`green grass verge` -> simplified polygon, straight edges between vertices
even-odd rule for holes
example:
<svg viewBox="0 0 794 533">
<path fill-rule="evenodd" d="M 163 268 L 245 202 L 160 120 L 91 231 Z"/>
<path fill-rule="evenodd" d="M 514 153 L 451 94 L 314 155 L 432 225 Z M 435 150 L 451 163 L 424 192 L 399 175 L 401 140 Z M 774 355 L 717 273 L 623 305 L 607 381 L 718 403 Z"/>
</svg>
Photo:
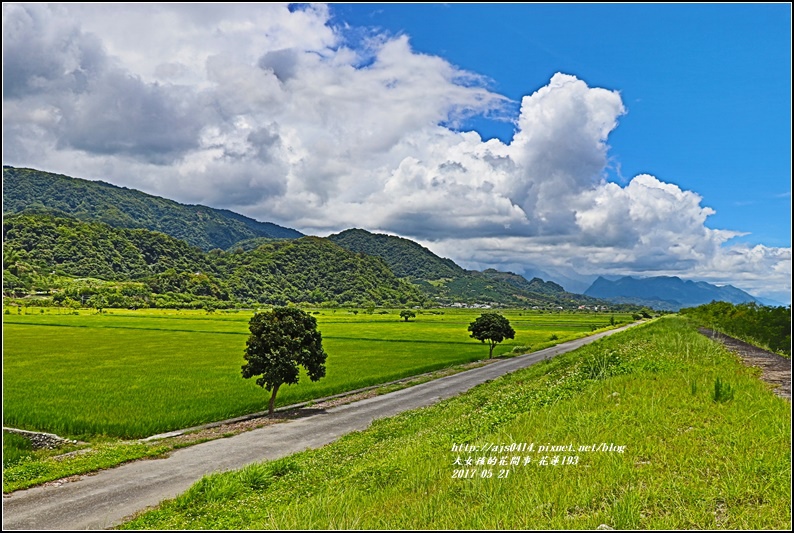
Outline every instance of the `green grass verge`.
<svg viewBox="0 0 794 533">
<path fill-rule="evenodd" d="M 10 433 L 3 431 L 3 468 L 19 463 L 21 460 L 26 459 L 32 456 L 34 452 L 31 441 L 17 434 Z"/>
<path fill-rule="evenodd" d="M 57 451 L 43 450 L 32 452 L 7 465 L 4 458 L 3 481 L 3 492 L 6 493 L 75 475 L 83 474 L 115 466 L 130 461 L 147 457 L 155 457 L 172 450 L 169 446 L 138 443 L 126 443 L 110 442 L 95 445 L 89 450 L 79 450 L 65 454 L 63 449 Z M 8 435 L 4 433 L 4 456 L 5 454 L 5 442 Z"/>
<path fill-rule="evenodd" d="M 791 525 L 791 406 L 757 379 L 757 370 L 746 368 L 720 346 L 695 332 L 685 321 L 672 316 L 599 341 L 581 349 L 490 382 L 438 405 L 375 422 L 369 430 L 351 434 L 328 446 L 270 462 L 251 465 L 239 471 L 205 477 L 183 495 L 123 525 L 127 529 L 593 529 L 603 524 L 620 529 L 789 529 Z M 535 444 L 532 452 L 453 451 L 453 445 L 506 445 Z M 733 390 L 733 399 L 714 400 L 716 379 Z M 623 453 L 585 450 L 603 443 L 623 447 Z M 570 446 L 570 451 L 539 452 L 539 446 Z M 455 474 L 474 470 L 473 479 Z M 520 464 L 510 466 L 511 457 L 519 457 Z"/>
<path fill-rule="evenodd" d="M 206 313 L 191 311 L 156 310 L 67 313 L 59 309 L 25 308 L 23 313 L 4 316 L 4 425 L 24 429 L 47 431 L 84 440 L 97 435 L 137 438 L 264 410 L 269 395 L 251 380 L 243 380 L 240 374 L 251 312 Z M 479 315 L 479 310 L 437 311 L 422 313 L 408 323 L 401 320 L 396 309 L 386 314 L 353 314 L 345 310 L 321 310 L 316 315 L 328 356 L 326 377 L 314 384 L 304 377 L 298 385 L 281 389 L 276 400 L 280 407 L 486 358 L 488 347 L 468 337 L 467 325 Z M 527 345 L 534 350 L 592 333 L 591 329 L 608 325 L 611 314 L 544 314 L 516 311 L 505 311 L 517 333 L 515 340 L 498 345 L 494 355 L 510 352 L 514 346 Z M 619 320 L 628 321 L 628 316 L 616 315 Z"/>
</svg>

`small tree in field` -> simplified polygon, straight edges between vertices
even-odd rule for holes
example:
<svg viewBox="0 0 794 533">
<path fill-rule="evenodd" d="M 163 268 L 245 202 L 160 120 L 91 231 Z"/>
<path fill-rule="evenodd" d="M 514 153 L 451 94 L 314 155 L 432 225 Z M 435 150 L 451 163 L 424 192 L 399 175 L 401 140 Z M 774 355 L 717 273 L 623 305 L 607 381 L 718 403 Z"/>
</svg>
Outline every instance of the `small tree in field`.
<svg viewBox="0 0 794 533">
<path fill-rule="evenodd" d="M 255 314 L 249 322 L 250 335 L 248 339 L 244 357 L 247 362 L 242 368 L 242 378 L 260 376 L 255 382 L 260 386 L 272 392 L 269 403 L 269 413 L 273 414 L 276 395 L 282 384 L 297 384 L 299 377 L 299 365 L 305 368 L 310 379 L 316 381 L 325 376 L 325 363 L 327 355 L 323 350 L 321 335 L 317 328 L 316 318 L 297 308 L 282 307 Z"/>
<path fill-rule="evenodd" d="M 492 358 L 493 350 L 496 344 L 502 342 L 505 338 L 514 339 L 515 333 L 508 320 L 508 319 L 497 313 L 484 313 L 469 325 L 468 329 L 471 333 L 470 337 L 474 338 L 483 342 L 488 341 L 490 345 L 489 359 Z"/>
<path fill-rule="evenodd" d="M 416 315 L 416 313 L 410 310 L 404 310 L 400 312 L 400 316 L 407 322 L 410 318 L 414 318 Z"/>
</svg>

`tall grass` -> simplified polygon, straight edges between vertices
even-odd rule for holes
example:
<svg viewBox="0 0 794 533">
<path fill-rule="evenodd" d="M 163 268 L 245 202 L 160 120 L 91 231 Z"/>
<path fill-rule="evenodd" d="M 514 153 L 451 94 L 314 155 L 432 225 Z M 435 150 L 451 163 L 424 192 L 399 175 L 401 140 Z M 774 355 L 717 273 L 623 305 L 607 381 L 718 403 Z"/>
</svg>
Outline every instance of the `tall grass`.
<svg viewBox="0 0 794 533">
<path fill-rule="evenodd" d="M 17 464 L 22 460 L 33 455 L 33 447 L 31 441 L 17 434 L 3 431 L 3 468 Z"/>
<path fill-rule="evenodd" d="M 718 345 L 701 336 L 679 318 L 667 318 L 600 341 L 579 350 L 479 386 L 468 393 L 433 406 L 374 423 L 367 431 L 352 434 L 319 450 L 304 452 L 273 462 L 251 465 L 240 471 L 206 477 L 186 493 L 124 526 L 131 529 L 594 529 L 603 524 L 620 529 L 790 529 L 791 491 L 790 404 L 770 393 L 756 375 Z M 572 445 L 575 452 L 519 454 L 532 457 L 529 465 L 476 467 L 495 471 L 493 477 L 453 478 L 457 458 L 515 454 L 453 451 L 452 445 L 532 443 L 539 445 Z M 710 388 L 717 378 L 733 383 L 734 401 L 713 402 Z M 540 465 L 542 456 L 579 456 L 577 465 Z M 623 453 L 583 451 L 578 448 L 602 443 L 622 446 Z M 507 478 L 497 476 L 500 469 L 508 470 Z"/>
</svg>

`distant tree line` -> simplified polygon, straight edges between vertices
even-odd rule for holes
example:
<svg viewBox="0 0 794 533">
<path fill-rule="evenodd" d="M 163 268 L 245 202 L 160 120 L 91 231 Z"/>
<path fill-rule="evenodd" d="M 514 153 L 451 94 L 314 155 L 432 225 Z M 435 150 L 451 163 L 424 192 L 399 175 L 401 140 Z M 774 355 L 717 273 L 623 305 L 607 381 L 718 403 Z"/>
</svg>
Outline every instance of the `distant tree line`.
<svg viewBox="0 0 794 533">
<path fill-rule="evenodd" d="M 680 314 L 691 317 L 706 327 L 711 327 L 727 334 L 754 344 L 767 347 L 771 350 L 791 356 L 791 306 L 783 307 L 763 306 L 753 302 L 735 305 L 727 302 L 712 302 L 698 307 L 681 309 Z"/>
</svg>

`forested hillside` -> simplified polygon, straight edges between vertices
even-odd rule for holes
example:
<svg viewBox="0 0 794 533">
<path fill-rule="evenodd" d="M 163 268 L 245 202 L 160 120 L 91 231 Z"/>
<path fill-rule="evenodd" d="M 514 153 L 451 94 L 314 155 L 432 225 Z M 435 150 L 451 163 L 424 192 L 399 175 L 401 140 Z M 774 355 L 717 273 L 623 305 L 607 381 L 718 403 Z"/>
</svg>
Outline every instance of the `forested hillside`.
<svg viewBox="0 0 794 533">
<path fill-rule="evenodd" d="M 186 205 L 131 189 L 39 171 L 5 166 L 3 170 L 4 228 L 4 293 L 21 296 L 32 293 L 46 294 L 57 289 L 58 297 L 75 293 L 74 284 L 65 278 L 93 278 L 108 291 L 107 283 L 127 283 L 124 290 L 138 299 L 132 305 L 219 305 L 300 303 L 335 305 L 472 305 L 564 307 L 604 304 L 594 298 L 568 293 L 555 283 L 490 269 L 483 272 L 466 270 L 411 240 L 353 229 L 322 239 L 304 237 L 294 230 L 254 220 L 233 212 L 196 205 Z M 95 295 L 80 283 L 81 303 Z M 132 301 L 109 294 L 107 300 L 123 306 Z M 153 295 L 142 303 L 139 297 L 147 291 Z"/>
<path fill-rule="evenodd" d="M 117 228 L 98 222 L 91 223 L 49 213 L 26 213 L 6 217 L 3 228 L 4 248 L 4 292 L 9 295 L 33 291 L 47 294 L 56 288 L 67 288 L 56 295 L 73 297 L 74 287 L 64 277 L 95 278 L 94 284 L 81 283 L 77 292 L 81 300 L 102 294 L 106 305 L 135 306 L 230 306 L 236 304 L 285 304 L 289 302 L 323 305 L 400 306 L 420 304 L 425 298 L 417 288 L 397 278 L 380 259 L 350 252 L 325 239 L 314 237 L 269 242 L 249 251 L 225 252 L 220 250 L 204 251 L 161 233 Z"/>
<path fill-rule="evenodd" d="M 132 230 L 112 227 L 102 223 L 91 223 L 52 213 L 28 213 L 6 216 L 3 223 L 4 258 L 15 256 L 15 262 L 26 264 L 38 272 L 56 271 L 61 274 L 82 277 L 94 277 L 109 280 L 133 280 L 153 275 L 172 268 L 179 270 L 206 271 L 211 268 L 206 255 L 199 249 L 167 235 L 146 230 Z"/>
<path fill-rule="evenodd" d="M 11 214 L 33 209 L 43 209 L 56 210 L 80 220 L 92 222 L 102 222 L 117 228 L 138 228 L 161 232 L 207 251 L 216 248 L 225 249 L 242 240 L 259 237 L 293 239 L 303 236 L 300 232 L 271 223 L 261 222 L 227 210 L 216 209 L 200 205 L 186 205 L 131 189 L 113 186 L 107 183 L 80 179 L 29 169 L 4 166 L 3 171 L 3 214 Z"/>
<path fill-rule="evenodd" d="M 441 258 L 426 248 L 411 240 L 395 236 L 380 234 L 376 234 L 360 229 L 350 229 L 343 232 L 327 237 L 332 241 L 351 251 L 378 257 L 384 260 L 398 277 L 406 277 L 416 280 L 437 280 L 447 278 L 454 278 L 465 275 L 466 271 L 449 259 Z"/>
<path fill-rule="evenodd" d="M 457 302 L 466 303 L 491 303 L 496 302 L 512 306 L 589 305 L 604 304 L 600 300 L 566 292 L 560 285 L 535 278 L 529 280 L 517 274 L 488 269 L 483 272 L 465 270 L 449 259 L 442 258 L 415 242 L 399 237 L 373 233 L 360 229 L 352 229 L 329 237 L 329 239 L 352 251 L 380 257 L 385 261 L 395 274 L 408 279 L 439 303 L 450 304 Z"/>
<path fill-rule="evenodd" d="M 509 272 L 501 272 L 494 269 L 487 269 L 482 273 L 487 277 L 505 282 L 525 291 L 549 295 L 560 295 L 566 292 L 564 288 L 558 284 L 551 281 L 545 281 L 539 278 L 535 277 L 530 280 L 528 280 L 522 276 Z"/>
</svg>

